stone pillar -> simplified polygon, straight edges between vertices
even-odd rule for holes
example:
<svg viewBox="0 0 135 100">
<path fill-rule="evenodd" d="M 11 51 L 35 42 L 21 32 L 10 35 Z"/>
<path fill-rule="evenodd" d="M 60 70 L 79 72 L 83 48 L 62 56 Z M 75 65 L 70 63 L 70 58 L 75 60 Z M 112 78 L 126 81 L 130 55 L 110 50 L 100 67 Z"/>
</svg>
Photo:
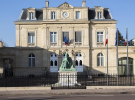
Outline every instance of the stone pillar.
<svg viewBox="0 0 135 100">
<path fill-rule="evenodd" d="M 71 44 L 70 45 L 70 46 L 74 46 L 75 44 L 74 40 L 75 42 L 74 38 L 75 39 L 74 27 L 70 27 L 69 39 Z"/>
<path fill-rule="evenodd" d="M 45 23 L 43 26 L 43 41 L 42 39 L 43 43 L 43 48 L 46 48 L 47 44 L 47 28 Z"/>
<path fill-rule="evenodd" d="M 49 7 L 49 1 L 48 0 L 44 1 L 46 2 L 46 7 Z"/>
<path fill-rule="evenodd" d="M 20 26 L 18 25 L 16 25 L 16 46 L 19 47 L 20 45 Z"/>
</svg>

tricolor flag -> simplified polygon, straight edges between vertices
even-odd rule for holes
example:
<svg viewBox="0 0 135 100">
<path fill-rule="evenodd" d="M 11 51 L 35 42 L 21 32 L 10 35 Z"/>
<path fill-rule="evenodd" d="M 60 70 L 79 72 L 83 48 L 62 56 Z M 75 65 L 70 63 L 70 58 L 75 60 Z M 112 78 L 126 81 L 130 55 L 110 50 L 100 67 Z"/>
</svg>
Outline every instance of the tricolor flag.
<svg viewBox="0 0 135 100">
<path fill-rule="evenodd" d="M 65 35 L 64 39 L 65 45 L 68 45 L 69 38 L 67 39 Z"/>
<path fill-rule="evenodd" d="M 126 34 L 125 45 L 126 47 L 127 43 L 127 32 Z"/>
<path fill-rule="evenodd" d="M 106 36 L 105 47 L 107 43 L 108 45 L 108 28 L 107 31 Z"/>
</svg>

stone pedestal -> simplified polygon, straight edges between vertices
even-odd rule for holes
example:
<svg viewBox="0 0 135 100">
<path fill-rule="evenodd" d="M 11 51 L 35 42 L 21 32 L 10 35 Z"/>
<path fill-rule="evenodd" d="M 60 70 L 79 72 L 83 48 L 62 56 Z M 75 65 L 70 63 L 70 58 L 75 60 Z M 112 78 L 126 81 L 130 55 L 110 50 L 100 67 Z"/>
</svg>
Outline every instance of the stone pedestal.
<svg viewBox="0 0 135 100">
<path fill-rule="evenodd" d="M 77 71 L 59 71 L 59 80 L 58 84 L 61 86 L 73 86 L 77 85 Z"/>
</svg>

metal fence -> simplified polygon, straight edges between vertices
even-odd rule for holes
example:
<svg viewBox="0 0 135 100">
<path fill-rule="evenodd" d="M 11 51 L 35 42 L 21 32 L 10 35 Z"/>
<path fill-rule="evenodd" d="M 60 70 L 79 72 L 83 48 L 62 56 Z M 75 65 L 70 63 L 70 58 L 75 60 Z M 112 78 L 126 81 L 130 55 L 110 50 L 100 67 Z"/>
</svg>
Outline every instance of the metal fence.
<svg viewBox="0 0 135 100">
<path fill-rule="evenodd" d="M 32 87 L 34 86 L 39 87 L 43 86 L 47 87 L 49 86 L 53 89 L 85 89 L 87 85 L 88 86 L 107 86 L 107 75 L 93 75 L 89 76 L 85 75 L 54 75 L 50 75 L 42 76 L 44 75 L 38 76 L 24 76 L 26 75 L 20 76 L 10 76 L 6 77 L 2 75 L 0 75 L 0 87 Z M 127 83 L 129 82 L 129 86 L 135 86 L 135 76 L 133 75 L 128 75 L 128 78 L 127 75 L 120 76 L 114 75 L 108 75 L 108 86 L 117 86 L 117 77 L 118 79 L 118 85 L 121 86 L 126 86 L 128 85 Z"/>
</svg>

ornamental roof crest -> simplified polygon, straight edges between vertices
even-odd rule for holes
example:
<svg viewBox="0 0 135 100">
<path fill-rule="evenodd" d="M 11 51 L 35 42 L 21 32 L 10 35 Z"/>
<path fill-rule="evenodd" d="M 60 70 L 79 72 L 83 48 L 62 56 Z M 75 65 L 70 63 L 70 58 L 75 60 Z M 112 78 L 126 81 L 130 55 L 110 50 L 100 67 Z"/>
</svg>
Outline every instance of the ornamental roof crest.
<svg viewBox="0 0 135 100">
<path fill-rule="evenodd" d="M 74 7 L 66 2 L 64 3 L 57 7 L 60 8 L 74 8 Z"/>
</svg>

